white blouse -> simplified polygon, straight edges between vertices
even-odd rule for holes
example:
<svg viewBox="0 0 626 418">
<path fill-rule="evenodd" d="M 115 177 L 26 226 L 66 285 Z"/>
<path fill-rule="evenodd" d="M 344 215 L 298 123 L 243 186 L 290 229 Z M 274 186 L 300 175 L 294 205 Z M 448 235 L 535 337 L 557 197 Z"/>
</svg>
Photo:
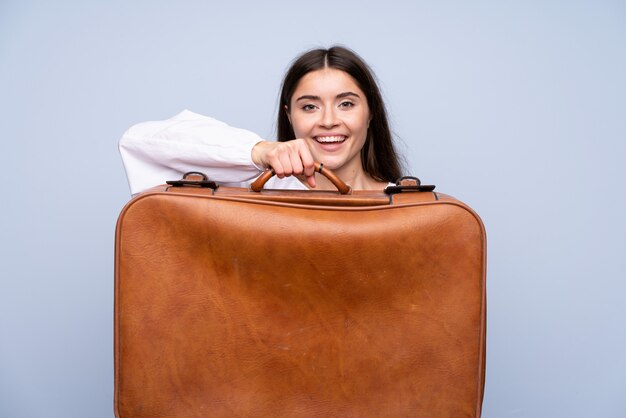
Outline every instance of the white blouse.
<svg viewBox="0 0 626 418">
<path fill-rule="evenodd" d="M 218 120 L 185 110 L 172 118 L 162 121 L 152 121 L 137 124 L 128 129 L 119 141 L 119 148 L 126 172 L 131 192 L 133 195 L 154 186 L 165 183 L 165 181 L 181 179 L 183 174 L 190 171 L 199 171 L 207 175 L 209 179 L 226 186 L 246 186 L 265 170 L 253 163 L 251 156 L 253 146 L 264 139 L 252 132 L 232 127 Z M 282 178 L 272 177 L 264 187 L 271 189 L 308 189 L 295 176 Z"/>
</svg>

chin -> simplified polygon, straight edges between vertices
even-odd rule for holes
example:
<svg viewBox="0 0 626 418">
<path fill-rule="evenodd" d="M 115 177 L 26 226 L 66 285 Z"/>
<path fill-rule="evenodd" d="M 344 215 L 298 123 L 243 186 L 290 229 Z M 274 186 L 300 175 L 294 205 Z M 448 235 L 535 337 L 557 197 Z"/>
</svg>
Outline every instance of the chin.
<svg viewBox="0 0 626 418">
<path fill-rule="evenodd" d="M 337 161 L 337 159 L 330 157 L 331 158 L 326 157 L 322 157 L 317 160 L 326 168 L 333 170 L 337 170 L 341 168 L 344 164 L 344 162 L 342 161 Z"/>
</svg>

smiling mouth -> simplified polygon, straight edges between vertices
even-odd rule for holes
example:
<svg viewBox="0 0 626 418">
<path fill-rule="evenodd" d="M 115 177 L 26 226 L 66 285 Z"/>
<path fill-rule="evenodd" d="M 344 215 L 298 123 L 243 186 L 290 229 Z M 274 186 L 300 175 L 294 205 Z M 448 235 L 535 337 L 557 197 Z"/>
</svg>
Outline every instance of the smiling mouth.
<svg viewBox="0 0 626 418">
<path fill-rule="evenodd" d="M 314 137 L 315 141 L 322 144 L 339 143 L 343 142 L 345 141 L 347 137 L 342 135 L 337 135 L 333 136 L 318 136 Z"/>
</svg>

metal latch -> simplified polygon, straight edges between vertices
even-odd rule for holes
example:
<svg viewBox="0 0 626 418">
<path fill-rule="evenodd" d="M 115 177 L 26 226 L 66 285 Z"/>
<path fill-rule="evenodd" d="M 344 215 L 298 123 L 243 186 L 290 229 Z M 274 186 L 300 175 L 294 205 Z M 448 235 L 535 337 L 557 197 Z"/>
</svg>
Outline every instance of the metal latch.
<svg viewBox="0 0 626 418">
<path fill-rule="evenodd" d="M 387 194 L 394 194 L 403 192 L 408 191 L 429 192 L 434 190 L 436 186 L 434 185 L 422 185 L 420 179 L 416 177 L 410 176 L 405 176 L 400 178 L 399 178 L 394 186 L 387 186 L 384 191 Z"/>
<path fill-rule="evenodd" d="M 211 182 L 205 174 L 200 172 L 186 172 L 181 180 L 174 180 L 166 181 L 167 184 L 176 187 L 191 187 L 210 188 L 215 190 L 220 186 L 212 180 Z"/>
</svg>

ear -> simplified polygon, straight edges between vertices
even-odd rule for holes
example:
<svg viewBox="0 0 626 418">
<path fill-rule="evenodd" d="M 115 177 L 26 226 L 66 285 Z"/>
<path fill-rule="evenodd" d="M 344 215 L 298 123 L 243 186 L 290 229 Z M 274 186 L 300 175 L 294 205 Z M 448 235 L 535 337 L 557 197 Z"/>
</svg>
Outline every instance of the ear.
<svg viewBox="0 0 626 418">
<path fill-rule="evenodd" d="M 292 124 L 290 113 L 289 109 L 287 105 L 284 105 L 284 107 L 285 113 L 286 113 L 290 124 Z"/>
</svg>

